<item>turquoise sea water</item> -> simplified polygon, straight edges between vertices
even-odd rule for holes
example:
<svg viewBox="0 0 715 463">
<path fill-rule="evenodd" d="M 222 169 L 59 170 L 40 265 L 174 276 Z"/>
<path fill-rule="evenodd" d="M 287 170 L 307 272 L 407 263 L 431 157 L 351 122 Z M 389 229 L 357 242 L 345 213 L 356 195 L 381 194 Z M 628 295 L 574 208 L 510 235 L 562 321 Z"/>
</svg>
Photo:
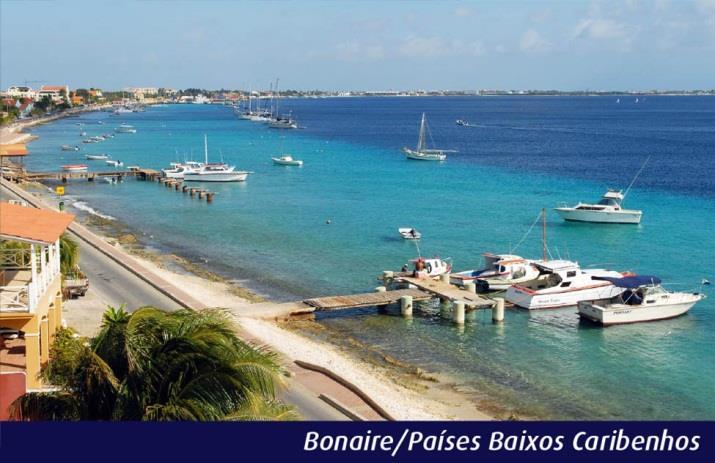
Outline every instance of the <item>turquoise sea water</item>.
<svg viewBox="0 0 715 463">
<path fill-rule="evenodd" d="M 161 168 L 173 160 L 203 156 L 203 134 L 208 134 L 211 159 L 222 157 L 241 168 L 255 172 L 245 184 L 210 185 L 218 194 L 210 205 L 151 183 L 129 180 L 121 184 L 74 182 L 67 187 L 70 202 L 77 199 L 140 230 L 152 245 L 179 252 L 279 299 L 372 290 L 382 269 L 398 268 L 417 253 L 414 245 L 396 238 L 398 226 L 415 226 L 422 232 L 421 254 L 452 257 L 457 270 L 478 267 L 483 251 L 504 252 L 521 239 L 542 208 L 598 198 L 608 186 L 625 188 L 648 155 L 652 158 L 627 199 L 627 206 L 645 210 L 641 226 L 566 224 L 550 213 L 547 221 L 551 253 L 579 261 L 584 267 L 601 266 L 660 276 L 672 289 L 697 290 L 701 278 L 713 279 L 715 208 L 715 99 L 704 97 L 650 97 L 638 104 L 628 98 L 551 98 L 369 98 L 284 101 L 283 108 L 292 110 L 306 129 L 284 132 L 236 119 L 226 107 L 189 105 L 159 107 L 115 118 L 101 112 L 38 127 L 27 164 L 30 169 L 55 170 L 62 164 L 88 162 L 97 170 L 108 170 L 103 161 L 84 161 L 85 153 L 106 153 L 128 165 Z M 688 315 L 667 321 L 602 329 L 580 324 L 574 309 L 539 312 L 509 310 L 504 326 L 493 326 L 486 311 L 459 330 L 430 307 L 418 312 L 412 321 L 370 310 L 321 317 L 320 322 L 334 331 L 358 339 L 404 361 L 454 376 L 459 388 L 521 414 L 554 418 L 715 419 L 715 319 L 713 298 L 695 305 Z M 427 111 L 436 144 L 459 150 L 444 164 L 407 162 L 398 149 L 415 143 L 421 111 Z M 82 145 L 79 153 L 60 151 L 59 145 L 79 143 L 81 129 L 92 135 L 109 132 L 122 121 L 136 126 L 137 134 L 121 134 L 101 144 Z M 537 228 L 515 251 L 526 257 L 540 256 L 540 234 Z M 269 157 L 285 152 L 305 161 L 303 168 L 273 166 Z M 477 127 L 455 127 L 456 118 L 466 118 Z"/>
</svg>

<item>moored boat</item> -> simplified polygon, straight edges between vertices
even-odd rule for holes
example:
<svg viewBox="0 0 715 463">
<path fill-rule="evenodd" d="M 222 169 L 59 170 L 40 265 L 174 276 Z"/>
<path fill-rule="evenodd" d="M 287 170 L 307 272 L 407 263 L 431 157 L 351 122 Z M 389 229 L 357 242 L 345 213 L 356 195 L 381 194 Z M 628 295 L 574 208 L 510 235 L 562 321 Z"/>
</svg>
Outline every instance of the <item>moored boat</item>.
<svg viewBox="0 0 715 463">
<path fill-rule="evenodd" d="M 84 156 L 86 157 L 85 158 L 89 160 L 105 160 L 109 158 L 109 156 L 105 154 L 92 155 L 88 154 Z"/>
<path fill-rule="evenodd" d="M 613 190 L 609 189 L 597 204 L 580 203 L 572 207 L 562 206 L 554 209 L 564 220 L 570 221 L 604 223 L 633 224 L 641 223 L 642 211 L 636 210 L 622 209 L 622 203 L 625 197 L 620 190 Z"/>
<path fill-rule="evenodd" d="M 466 283 L 473 282 L 477 284 L 477 289 L 482 292 L 504 290 L 508 289 L 511 285 L 527 283 L 539 277 L 540 273 L 539 269 L 533 265 L 533 261 L 528 260 L 518 255 L 483 253 L 484 263 L 483 268 L 478 270 L 468 270 L 451 274 L 451 283 L 462 285 Z"/>
<path fill-rule="evenodd" d="M 446 160 L 448 150 L 436 149 L 430 149 L 426 148 L 426 137 L 428 128 L 427 127 L 426 116 L 424 112 L 422 116 L 418 140 L 417 147 L 413 149 L 405 147 L 402 149 L 408 159 L 432 161 L 442 161 Z"/>
<path fill-rule="evenodd" d="M 421 238 L 421 234 L 420 232 L 413 228 L 409 228 L 405 227 L 406 228 L 398 228 L 398 232 L 401 236 L 403 239 L 410 240 L 420 240 Z"/>
<path fill-rule="evenodd" d="M 189 172 L 185 172 L 183 177 L 185 181 L 208 182 L 241 182 L 246 180 L 250 172 L 244 171 L 236 171 L 234 166 L 230 166 L 224 163 L 208 163 L 208 148 L 207 137 L 205 134 L 205 162 L 201 165 L 199 169 Z"/>
<path fill-rule="evenodd" d="M 528 282 L 512 285 L 507 290 L 505 298 L 510 303 L 529 310 L 554 308 L 574 306 L 583 301 L 591 301 L 610 298 L 618 295 L 622 290 L 606 279 L 593 279 L 599 277 L 621 278 L 630 274 L 604 269 L 593 269 L 585 270 L 581 269 L 578 263 L 566 260 L 549 260 L 547 261 L 536 261 L 531 264 L 539 270 L 538 277 Z"/>
<path fill-rule="evenodd" d="M 106 160 L 105 163 L 112 166 L 117 167 L 121 167 L 123 166 L 123 162 L 116 160 Z"/>
<path fill-rule="evenodd" d="M 62 170 L 66 172 L 85 172 L 88 170 L 88 166 L 83 164 L 75 164 L 73 165 L 65 165 L 61 166 Z"/>
<path fill-rule="evenodd" d="M 128 124 L 121 124 L 119 127 L 115 128 L 115 132 L 120 133 L 136 133 L 137 130 L 132 126 Z"/>
<path fill-rule="evenodd" d="M 80 148 L 78 146 L 66 145 L 62 145 L 61 147 L 62 151 L 79 151 Z"/>
<path fill-rule="evenodd" d="M 272 158 L 273 162 L 278 165 L 295 166 L 303 166 L 303 160 L 296 160 L 290 155 L 284 155 L 277 158 L 275 157 Z"/>
<path fill-rule="evenodd" d="M 684 314 L 698 302 L 706 297 L 701 293 L 670 292 L 662 287 L 660 278 L 653 276 L 629 276 L 631 277 L 617 278 L 600 277 L 597 279 L 605 279 L 623 291 L 613 298 L 591 302 L 587 301 L 578 303 L 578 312 L 581 318 L 606 326 L 617 324 L 621 324 L 653 321 L 673 318 Z"/>
</svg>

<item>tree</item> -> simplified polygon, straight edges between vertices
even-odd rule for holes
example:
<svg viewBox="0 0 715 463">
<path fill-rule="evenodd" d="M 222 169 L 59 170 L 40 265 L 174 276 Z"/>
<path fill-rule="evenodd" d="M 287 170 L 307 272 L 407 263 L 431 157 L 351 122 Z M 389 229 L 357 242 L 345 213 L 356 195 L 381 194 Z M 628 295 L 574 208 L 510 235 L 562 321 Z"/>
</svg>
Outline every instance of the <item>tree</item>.
<svg viewBox="0 0 715 463">
<path fill-rule="evenodd" d="M 62 274 L 67 275 L 76 273 L 79 267 L 79 248 L 77 242 L 70 238 L 68 234 L 64 233 L 60 238 L 60 270 Z"/>
<path fill-rule="evenodd" d="M 276 389 L 282 382 L 282 372 L 273 354 L 263 348 L 254 346 L 238 338 L 225 312 L 214 310 L 195 311 L 187 309 L 169 313 L 150 307 L 141 308 L 129 315 L 123 308 L 110 308 L 105 312 L 100 333 L 91 340 L 79 339 L 68 329 L 59 331 L 51 347 L 50 360 L 41 373 L 42 379 L 58 387 L 56 392 L 28 393 L 14 401 L 9 410 L 15 420 L 143 420 L 158 421 L 181 420 L 213 421 L 222 420 L 288 420 L 297 417 L 292 409 L 276 400 Z"/>
</svg>

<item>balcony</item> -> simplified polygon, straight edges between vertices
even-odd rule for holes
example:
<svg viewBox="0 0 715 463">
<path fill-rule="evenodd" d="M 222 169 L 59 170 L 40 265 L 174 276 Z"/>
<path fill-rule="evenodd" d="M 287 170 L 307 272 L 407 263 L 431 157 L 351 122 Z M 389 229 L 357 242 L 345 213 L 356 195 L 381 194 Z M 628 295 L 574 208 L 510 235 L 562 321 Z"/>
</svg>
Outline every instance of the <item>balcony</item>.
<svg viewBox="0 0 715 463">
<path fill-rule="evenodd" d="M 0 249 L 0 316 L 21 313 L 34 314 L 40 299 L 51 284 L 60 275 L 59 252 L 59 241 L 56 242 L 48 245 L 29 244 L 26 248 L 19 249 Z"/>
</svg>

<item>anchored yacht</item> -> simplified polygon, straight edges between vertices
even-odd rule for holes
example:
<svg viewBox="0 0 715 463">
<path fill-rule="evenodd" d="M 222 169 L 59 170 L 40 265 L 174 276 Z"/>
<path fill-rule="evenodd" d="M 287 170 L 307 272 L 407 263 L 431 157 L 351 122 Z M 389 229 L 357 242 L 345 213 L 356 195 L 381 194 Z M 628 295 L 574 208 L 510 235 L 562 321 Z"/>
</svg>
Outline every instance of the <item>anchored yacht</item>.
<svg viewBox="0 0 715 463">
<path fill-rule="evenodd" d="M 201 165 L 199 169 L 189 172 L 185 172 L 183 177 L 185 181 L 210 182 L 241 182 L 247 179 L 249 172 L 243 171 L 235 171 L 235 166 L 230 166 L 224 163 L 208 163 L 208 150 L 207 137 L 205 134 L 205 163 Z"/>
<path fill-rule="evenodd" d="M 620 190 L 613 190 L 609 189 L 597 204 L 580 203 L 572 207 L 561 206 L 554 209 L 563 219 L 570 221 L 606 223 L 638 224 L 641 221 L 642 211 L 636 210 L 622 209 L 622 203 L 625 197 Z"/>
<path fill-rule="evenodd" d="M 432 161 L 444 161 L 447 157 L 446 153 L 451 151 L 449 150 L 435 149 L 430 149 L 426 148 L 426 137 L 428 128 L 427 125 L 425 112 L 422 116 L 417 145 L 415 149 L 404 147 L 402 150 L 408 159 Z"/>
<path fill-rule="evenodd" d="M 533 261 L 525 259 L 518 255 L 483 253 L 484 261 L 484 268 L 477 270 L 471 270 L 455 273 L 450 276 L 453 283 L 462 285 L 469 282 L 475 282 L 479 291 L 490 291 L 505 290 L 512 285 L 526 283 L 536 279 L 540 276 L 540 271 L 533 265 Z"/>
</svg>

